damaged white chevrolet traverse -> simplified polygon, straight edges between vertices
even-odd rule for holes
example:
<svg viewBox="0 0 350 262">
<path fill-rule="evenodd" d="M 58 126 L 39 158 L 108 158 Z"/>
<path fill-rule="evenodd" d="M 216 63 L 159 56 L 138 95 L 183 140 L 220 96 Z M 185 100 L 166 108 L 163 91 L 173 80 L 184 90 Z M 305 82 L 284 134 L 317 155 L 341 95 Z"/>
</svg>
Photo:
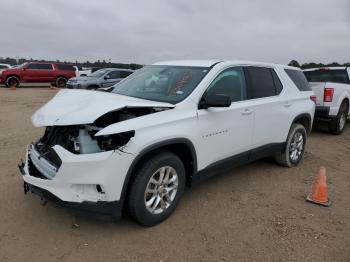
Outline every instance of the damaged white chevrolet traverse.
<svg viewBox="0 0 350 262">
<path fill-rule="evenodd" d="M 45 128 L 45 132 L 39 140 L 28 146 L 25 160 L 19 167 L 24 179 L 25 192 L 30 191 L 64 206 L 97 213 L 111 215 L 117 219 L 125 210 L 138 222 L 146 226 L 156 225 L 170 216 L 177 206 L 185 188 L 222 170 L 264 157 L 273 156 L 279 164 L 289 167 L 298 165 L 303 156 L 307 139 L 312 127 L 315 108 L 314 95 L 302 71 L 292 67 L 272 64 L 238 61 L 191 60 L 163 62 L 144 67 L 107 91 L 63 90 L 31 117 L 35 126 Z"/>
</svg>

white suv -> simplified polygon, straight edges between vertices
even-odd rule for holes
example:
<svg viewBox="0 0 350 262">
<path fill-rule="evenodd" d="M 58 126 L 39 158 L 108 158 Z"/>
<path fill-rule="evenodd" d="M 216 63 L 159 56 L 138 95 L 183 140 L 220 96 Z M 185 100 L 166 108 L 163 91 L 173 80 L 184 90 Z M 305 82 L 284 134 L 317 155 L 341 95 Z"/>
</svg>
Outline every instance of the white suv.
<svg viewBox="0 0 350 262">
<path fill-rule="evenodd" d="M 141 224 L 151 226 L 161 222 L 174 211 L 183 193 L 184 188 L 216 173 L 220 169 L 240 165 L 263 157 L 274 156 L 279 164 L 289 167 L 297 165 L 303 157 L 306 141 L 312 126 L 315 108 L 314 96 L 302 71 L 292 67 L 271 64 L 237 61 L 177 61 L 157 63 L 139 70 L 118 84 L 108 92 L 79 90 L 62 90 L 32 116 L 33 125 L 46 128 L 43 137 L 28 147 L 25 162 L 19 166 L 24 180 L 25 192 L 32 191 L 61 205 L 119 217 L 124 209 Z"/>
</svg>

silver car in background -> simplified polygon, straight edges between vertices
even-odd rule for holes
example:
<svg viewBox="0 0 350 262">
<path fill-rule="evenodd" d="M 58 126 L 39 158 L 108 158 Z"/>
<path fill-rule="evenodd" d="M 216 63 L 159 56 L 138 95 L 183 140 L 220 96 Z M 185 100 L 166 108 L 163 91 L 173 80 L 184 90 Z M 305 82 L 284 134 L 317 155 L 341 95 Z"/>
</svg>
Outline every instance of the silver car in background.
<svg viewBox="0 0 350 262">
<path fill-rule="evenodd" d="M 69 79 L 67 83 L 67 88 L 74 89 L 86 89 L 95 90 L 99 88 L 106 88 L 110 87 L 114 85 L 134 72 L 133 70 L 127 69 L 106 68 L 102 69 L 96 71 L 88 76 L 76 77 Z"/>
</svg>

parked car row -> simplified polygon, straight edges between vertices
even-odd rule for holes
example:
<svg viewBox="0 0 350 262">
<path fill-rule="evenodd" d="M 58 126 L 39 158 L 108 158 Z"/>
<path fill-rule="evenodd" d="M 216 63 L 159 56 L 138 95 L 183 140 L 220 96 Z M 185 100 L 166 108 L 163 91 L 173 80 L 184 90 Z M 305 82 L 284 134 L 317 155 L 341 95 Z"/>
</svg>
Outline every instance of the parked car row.
<svg viewBox="0 0 350 262">
<path fill-rule="evenodd" d="M 124 77 L 125 78 L 133 73 L 133 70 L 123 69 L 105 68 L 107 69 L 100 69 L 89 75 L 89 77 L 74 77 L 68 80 L 67 84 L 67 88 L 78 89 L 90 89 L 88 90 L 94 89 L 110 87 L 121 81 Z"/>
<path fill-rule="evenodd" d="M 1 69 L 1 63 L 0 66 L 0 84 L 3 84 L 7 86 L 15 86 L 19 87 L 20 83 L 24 82 L 31 83 L 50 83 L 61 88 L 66 87 L 68 81 L 70 81 L 67 87 L 72 88 L 83 88 L 94 89 L 111 86 L 115 84 L 133 72 L 132 70 L 118 69 L 114 68 L 106 69 L 100 69 L 96 71 L 93 69 L 88 69 L 62 63 L 32 62 L 28 62 L 16 67 Z"/>
</svg>

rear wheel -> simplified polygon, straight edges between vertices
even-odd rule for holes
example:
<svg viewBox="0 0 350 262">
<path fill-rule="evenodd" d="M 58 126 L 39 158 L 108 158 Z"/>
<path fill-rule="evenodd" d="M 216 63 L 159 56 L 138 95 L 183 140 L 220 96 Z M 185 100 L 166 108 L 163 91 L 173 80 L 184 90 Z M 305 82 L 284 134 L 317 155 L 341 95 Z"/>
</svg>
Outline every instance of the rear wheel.
<svg viewBox="0 0 350 262">
<path fill-rule="evenodd" d="M 170 216 L 176 208 L 185 188 L 185 170 L 182 162 L 174 153 L 162 150 L 156 153 L 153 157 L 149 158 L 143 162 L 136 172 L 134 181 L 132 183 L 128 196 L 128 204 L 129 214 L 139 223 L 146 226 L 153 226 L 160 223 Z"/>
<path fill-rule="evenodd" d="M 6 85 L 7 87 L 11 87 L 16 86 L 14 87 L 19 87 L 19 82 L 20 84 L 19 78 L 14 76 L 9 76 L 11 77 L 8 77 L 6 81 Z"/>
<path fill-rule="evenodd" d="M 58 77 L 55 82 L 56 86 L 59 88 L 64 88 L 66 86 L 67 82 L 67 78 L 63 77 Z"/>
<path fill-rule="evenodd" d="M 330 133 L 335 135 L 339 135 L 343 132 L 345 128 L 348 115 L 348 107 L 346 103 L 344 102 L 343 102 L 339 110 L 338 114 L 336 118 L 331 120 L 331 121 L 328 125 L 328 129 Z"/>
<path fill-rule="evenodd" d="M 303 125 L 294 123 L 292 126 L 288 135 L 285 148 L 283 152 L 275 157 L 277 163 L 283 166 L 289 167 L 293 167 L 298 165 L 300 162 L 304 154 L 306 141 L 307 139 L 307 133 L 305 128 Z"/>
</svg>

